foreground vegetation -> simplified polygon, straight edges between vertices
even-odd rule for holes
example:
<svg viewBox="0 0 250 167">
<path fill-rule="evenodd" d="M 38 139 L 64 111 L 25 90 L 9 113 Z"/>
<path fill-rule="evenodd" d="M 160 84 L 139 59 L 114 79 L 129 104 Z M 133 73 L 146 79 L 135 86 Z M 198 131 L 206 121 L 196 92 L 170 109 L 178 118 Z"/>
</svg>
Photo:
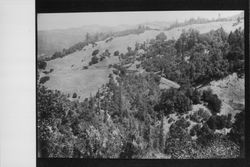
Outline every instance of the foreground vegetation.
<svg viewBox="0 0 250 167">
<path fill-rule="evenodd" d="M 244 77 L 244 30 L 238 29 L 228 35 L 222 28 L 202 35 L 196 29 L 183 32 L 178 40 L 168 40 L 164 33 L 161 33 L 149 43 L 137 44 L 135 49 L 128 48 L 127 54 L 116 53 L 122 63 L 111 66 L 117 71 L 109 77 L 109 83 L 101 87 L 97 94 L 87 98 L 83 102 L 69 100 L 67 96 L 59 91 L 49 90 L 42 85 L 45 79 L 37 84 L 38 142 L 41 157 L 49 157 L 98 158 L 141 158 L 150 157 L 149 152 L 164 154 L 170 158 L 235 158 L 242 155 L 244 143 L 244 110 L 235 116 L 236 121 L 232 122 L 231 116 L 216 115 L 220 112 L 222 101 L 210 90 L 201 91 L 197 89 L 213 80 L 221 79 L 235 72 L 240 77 Z M 204 105 L 210 110 L 211 116 L 202 111 L 198 112 L 189 119 L 199 123 L 189 131 L 190 122 L 184 115 L 188 113 L 196 103 Z M 161 76 L 180 84 L 180 88 L 163 90 L 159 88 Z M 180 118 L 171 124 L 168 134 L 164 134 L 164 119 L 171 114 L 175 114 Z M 146 73 L 129 72 L 125 65 L 133 62 L 136 60 L 142 63 L 137 68 L 144 68 Z M 229 134 L 218 134 L 214 132 L 224 128 L 232 128 Z M 44 69 L 45 63 L 39 63 L 39 68 Z M 143 50 L 143 54 L 138 53 Z"/>
</svg>

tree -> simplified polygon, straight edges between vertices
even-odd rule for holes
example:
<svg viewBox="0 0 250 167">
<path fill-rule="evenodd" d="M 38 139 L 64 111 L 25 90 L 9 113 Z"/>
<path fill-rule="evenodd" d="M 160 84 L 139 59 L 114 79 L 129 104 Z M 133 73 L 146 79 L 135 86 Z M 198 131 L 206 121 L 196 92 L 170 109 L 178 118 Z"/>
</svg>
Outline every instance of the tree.
<svg viewBox="0 0 250 167">
<path fill-rule="evenodd" d="M 39 69 L 45 70 L 44 69 L 46 68 L 47 64 L 45 61 L 39 61 L 37 62 L 38 68 Z"/>
<path fill-rule="evenodd" d="M 51 59 L 53 59 L 60 58 L 64 56 L 64 54 L 60 52 L 56 52 L 52 55 Z"/>
<path fill-rule="evenodd" d="M 72 96 L 72 98 L 76 98 L 77 96 L 78 95 L 74 92 Z"/>
<path fill-rule="evenodd" d="M 90 34 L 88 33 L 86 33 L 85 38 L 86 42 L 90 42 Z"/>
<path fill-rule="evenodd" d="M 51 78 L 49 76 L 45 76 L 41 78 L 40 79 L 40 84 L 43 84 L 49 80 Z"/>
<path fill-rule="evenodd" d="M 92 52 L 92 56 L 96 56 L 99 52 L 99 50 L 97 49 Z"/>
<path fill-rule="evenodd" d="M 159 41 L 163 41 L 167 39 L 167 37 L 164 32 L 159 33 L 156 37 L 156 40 Z"/>
<path fill-rule="evenodd" d="M 206 122 L 209 128 L 213 130 L 217 130 L 216 129 L 220 130 L 224 128 L 230 128 L 231 126 L 231 120 L 230 120 L 231 118 L 227 116 L 223 115 L 222 116 L 214 115 L 212 116 L 211 116 L 207 122 Z"/>
<path fill-rule="evenodd" d="M 90 60 L 89 65 L 96 64 L 97 64 L 99 59 L 98 60 L 97 56 L 93 56 L 91 59 L 91 62 Z"/>
<path fill-rule="evenodd" d="M 119 51 L 118 50 L 114 52 L 114 56 L 119 56 Z"/>
<path fill-rule="evenodd" d="M 175 106 L 175 110 L 179 113 L 181 114 L 186 112 L 192 109 L 192 103 L 190 99 L 183 94 L 185 93 L 179 93 L 174 100 L 175 100 L 174 104 Z"/>
<path fill-rule="evenodd" d="M 201 93 L 197 90 L 199 89 L 193 89 L 195 90 L 191 90 L 191 96 L 189 96 L 191 97 L 187 96 L 188 97 L 191 99 L 193 104 L 200 104 L 201 102 Z"/>
<path fill-rule="evenodd" d="M 208 65 L 207 74 L 211 79 L 219 79 L 225 77 L 228 73 L 229 64 L 227 60 L 223 58 L 223 55 L 219 53 L 221 52 L 217 50 L 210 50 L 210 54 L 209 61 Z"/>
<path fill-rule="evenodd" d="M 184 56 L 184 52 L 191 49 L 198 41 L 199 36 L 199 34 L 200 36 L 199 31 L 193 29 L 189 29 L 188 31 L 183 30 L 179 38 L 176 42 L 175 47 L 177 51 L 177 53 L 183 56 Z"/>
<path fill-rule="evenodd" d="M 213 112 L 213 114 L 219 113 L 221 108 L 222 103 L 221 101 L 216 94 L 212 94 L 212 90 L 210 89 L 203 91 L 203 94 L 202 99 L 209 104 L 207 105 L 209 109 Z"/>
<path fill-rule="evenodd" d="M 186 97 L 184 93 L 177 90 L 173 88 L 170 89 L 165 91 L 164 91 L 161 96 L 159 104 L 156 105 L 155 108 L 156 111 L 163 111 L 165 115 L 167 115 L 172 112 L 176 111 L 178 113 L 182 114 L 192 109 L 191 102 L 191 100 L 187 97 Z"/>
</svg>

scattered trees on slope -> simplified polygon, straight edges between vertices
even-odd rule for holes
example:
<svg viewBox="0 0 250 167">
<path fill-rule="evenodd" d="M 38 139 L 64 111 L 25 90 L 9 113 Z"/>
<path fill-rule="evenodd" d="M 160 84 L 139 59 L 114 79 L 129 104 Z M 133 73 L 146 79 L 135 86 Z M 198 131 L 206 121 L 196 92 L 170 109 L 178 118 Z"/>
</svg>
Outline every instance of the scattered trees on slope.
<svg viewBox="0 0 250 167">
<path fill-rule="evenodd" d="M 191 29 L 187 31 L 183 31 L 177 41 L 173 40 L 155 40 L 151 41 L 149 46 L 146 49 L 145 57 L 142 62 L 142 65 L 145 70 L 149 72 L 156 72 L 161 71 L 165 77 L 182 85 L 184 84 L 190 83 L 195 86 L 208 83 L 212 80 L 220 79 L 233 72 L 240 74 L 244 74 L 244 31 L 240 30 L 237 30 L 233 33 L 227 34 L 222 27 L 221 29 L 211 31 L 205 34 L 201 34 L 196 30 Z"/>
<path fill-rule="evenodd" d="M 201 93 L 192 87 L 214 79 L 219 79 L 234 71 L 239 71 L 238 68 L 231 68 L 234 64 L 233 60 L 245 60 L 237 53 L 233 53 L 233 48 L 240 48 L 238 53 L 242 53 L 244 58 L 244 46 L 236 42 L 244 39 L 240 30 L 230 37 L 222 29 L 205 34 L 201 34 L 194 30 L 184 32 L 178 40 L 166 40 L 162 34 L 148 46 L 144 45 L 145 52 L 142 56 L 142 65 L 148 72 L 159 72 L 160 76 L 150 73 L 137 75 L 127 73 L 125 67 L 118 65 L 112 66 L 117 69 L 119 76 L 116 83 L 112 75 L 108 84 L 104 86 L 105 90 L 98 93 L 82 102 L 74 101 L 69 101 L 66 96 L 57 91 L 51 91 L 38 84 L 38 97 L 37 101 L 38 113 L 38 133 L 39 145 L 42 157 L 107 158 L 138 158 L 145 152 L 151 149 L 162 150 L 173 158 L 234 157 L 238 155 L 237 149 L 242 140 L 237 140 L 245 135 L 242 133 L 243 121 L 244 116 L 236 116 L 236 122 L 232 125 L 230 125 L 229 117 L 215 116 L 220 112 L 221 102 L 211 91 L 204 91 L 201 96 Z M 191 136 L 188 131 L 189 122 L 183 118 L 173 123 L 170 128 L 169 135 L 166 140 L 163 134 L 164 121 L 164 117 L 175 111 L 179 116 L 192 109 L 192 104 L 198 104 L 202 102 L 206 102 L 208 107 L 215 114 L 209 119 L 204 119 L 203 126 L 197 126 L 192 130 L 192 136 L 197 136 L 197 142 L 191 139 Z M 161 91 L 158 86 L 161 75 L 167 78 L 182 84 L 180 89 L 172 89 Z M 214 134 L 214 129 L 220 129 L 233 126 L 229 136 L 232 141 L 230 141 L 226 138 Z M 128 52 L 120 56 L 123 59 L 131 58 L 131 62 L 138 52 L 128 47 Z M 221 155 L 210 148 L 214 148 L 218 146 L 220 149 L 227 150 L 225 154 Z M 94 64 L 98 62 L 98 58 L 94 55 L 91 62 Z M 239 128 L 240 132 L 235 133 Z M 200 115 L 205 114 L 200 111 Z M 213 155 L 208 154 L 212 151 Z M 233 54 L 237 54 L 236 58 Z"/>
</svg>

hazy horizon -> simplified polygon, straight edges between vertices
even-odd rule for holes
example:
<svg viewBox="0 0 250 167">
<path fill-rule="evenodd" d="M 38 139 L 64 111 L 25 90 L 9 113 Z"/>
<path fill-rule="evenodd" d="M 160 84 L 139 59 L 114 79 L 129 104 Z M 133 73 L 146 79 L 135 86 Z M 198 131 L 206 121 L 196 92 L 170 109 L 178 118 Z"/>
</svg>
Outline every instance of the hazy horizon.
<svg viewBox="0 0 250 167">
<path fill-rule="evenodd" d="M 65 29 L 91 25 L 110 26 L 128 25 L 132 25 L 144 23 L 149 22 L 171 22 L 176 21 L 182 22 L 191 18 L 196 18 L 201 17 L 199 18 L 216 19 L 220 16 L 221 18 L 228 17 L 238 14 L 243 11 L 238 10 L 228 11 L 219 11 L 214 11 L 160 11 L 138 12 L 92 12 L 86 13 L 58 13 L 42 14 L 38 14 L 37 19 L 37 27 L 38 31 L 45 30 Z"/>
</svg>

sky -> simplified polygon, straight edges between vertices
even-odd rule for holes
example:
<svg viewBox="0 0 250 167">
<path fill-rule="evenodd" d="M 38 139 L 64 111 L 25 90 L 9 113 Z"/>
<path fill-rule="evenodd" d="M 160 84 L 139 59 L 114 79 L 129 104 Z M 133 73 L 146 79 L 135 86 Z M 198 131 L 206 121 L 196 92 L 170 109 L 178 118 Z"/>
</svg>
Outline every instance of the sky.
<svg viewBox="0 0 250 167">
<path fill-rule="evenodd" d="M 210 19 L 214 18 L 218 18 L 219 14 L 221 18 L 226 17 L 232 16 L 238 14 L 243 11 L 227 11 L 222 11 L 163 11 L 141 12 L 106 12 L 74 13 L 58 13 L 42 14 L 38 14 L 37 19 L 37 26 L 38 30 L 66 29 L 69 28 L 80 27 L 86 25 L 91 25 L 95 24 L 105 26 L 116 26 L 125 24 L 128 25 L 138 24 L 147 22 L 160 21 L 167 21 L 165 22 L 173 21 L 177 21 L 181 22 L 187 20 L 191 18 L 197 18 L 197 17 Z"/>
</svg>

